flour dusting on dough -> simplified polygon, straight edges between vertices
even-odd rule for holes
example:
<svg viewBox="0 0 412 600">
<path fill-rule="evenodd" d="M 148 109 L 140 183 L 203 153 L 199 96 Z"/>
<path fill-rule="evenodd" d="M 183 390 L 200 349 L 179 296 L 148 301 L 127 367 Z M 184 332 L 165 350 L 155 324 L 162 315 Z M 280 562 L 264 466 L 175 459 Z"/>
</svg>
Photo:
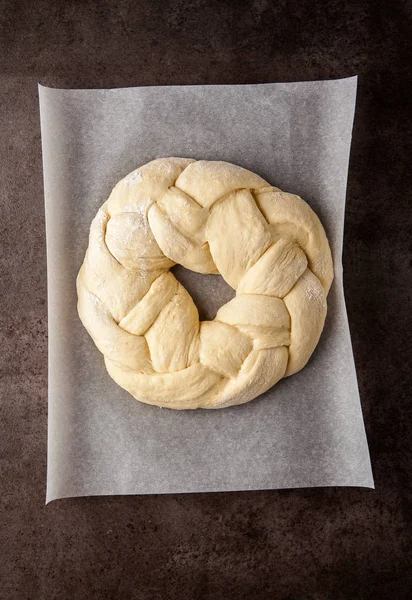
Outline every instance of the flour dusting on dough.
<svg viewBox="0 0 412 600">
<path fill-rule="evenodd" d="M 126 176 L 122 181 L 127 184 L 130 185 L 137 184 L 135 183 L 140 183 L 143 179 L 141 172 L 137 170 L 135 170 Z"/>
</svg>

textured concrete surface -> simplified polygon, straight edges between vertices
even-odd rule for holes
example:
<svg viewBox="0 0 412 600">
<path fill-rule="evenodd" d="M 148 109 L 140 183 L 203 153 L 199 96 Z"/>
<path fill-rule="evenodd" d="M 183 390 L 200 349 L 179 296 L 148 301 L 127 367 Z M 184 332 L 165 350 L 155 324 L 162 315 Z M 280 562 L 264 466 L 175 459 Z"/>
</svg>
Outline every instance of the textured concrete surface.
<svg viewBox="0 0 412 600">
<path fill-rule="evenodd" d="M 146 0 L 112 2 L 0 0 L 0 244 L 1 299 L 0 538 L 0 598 L 9 600 L 82 598 L 151 600 L 312 599 L 408 599 L 412 596 L 411 549 L 412 442 L 411 365 L 411 286 L 412 282 L 410 133 L 411 101 L 411 3 L 400 0 L 312 1 Z M 60 87 L 106 87 L 161 84 L 269 82 L 333 78 L 358 74 L 360 78 L 348 188 L 344 256 L 346 294 L 364 414 L 376 482 L 376 492 L 359 489 L 321 489 L 177 496 L 92 498 L 58 501 L 45 507 L 47 396 L 47 325 L 45 237 L 37 82 Z"/>
</svg>

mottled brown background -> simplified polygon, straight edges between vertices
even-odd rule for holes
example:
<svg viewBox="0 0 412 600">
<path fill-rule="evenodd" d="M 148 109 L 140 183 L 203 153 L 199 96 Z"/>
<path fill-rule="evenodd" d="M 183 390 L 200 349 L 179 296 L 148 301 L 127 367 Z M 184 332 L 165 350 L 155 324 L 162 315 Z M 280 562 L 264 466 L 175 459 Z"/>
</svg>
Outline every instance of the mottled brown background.
<svg viewBox="0 0 412 600">
<path fill-rule="evenodd" d="M 411 116 L 412 6 L 403 0 L 312 1 L 147 0 L 111 2 L 24 0 L 0 0 L 0 119 L 1 279 L 0 560 L 0 599 L 85 599 L 89 598 L 130 600 L 353 599 L 408 599 L 412 597 L 411 542 L 412 405 L 410 401 L 411 377 L 411 145 L 407 121 Z M 92 498 L 56 501 L 45 508 L 47 399 L 47 325 L 45 235 L 37 82 L 58 87 L 108 87 L 163 84 L 244 83 L 336 78 L 359 74 L 359 89 L 348 185 L 344 256 L 346 295 L 364 414 L 377 490 L 323 489 L 165 496 Z"/>
</svg>

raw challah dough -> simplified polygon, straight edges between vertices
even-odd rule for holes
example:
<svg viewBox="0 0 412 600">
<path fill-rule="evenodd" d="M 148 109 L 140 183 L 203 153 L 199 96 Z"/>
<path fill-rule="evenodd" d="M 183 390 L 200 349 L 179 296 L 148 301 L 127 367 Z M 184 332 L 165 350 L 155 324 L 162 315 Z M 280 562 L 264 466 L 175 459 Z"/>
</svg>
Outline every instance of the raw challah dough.
<svg viewBox="0 0 412 600">
<path fill-rule="evenodd" d="M 82 322 L 103 355 L 108 372 L 117 383 L 141 402 L 175 409 L 218 408 L 247 402 L 267 390 L 282 378 L 293 374 L 304 367 L 318 342 L 326 315 L 326 297 L 333 278 L 333 266 L 328 241 L 318 217 L 301 198 L 274 187 L 252 172 L 229 163 L 178 158 L 160 158 L 132 172 L 118 183 L 92 222 L 88 249 L 77 279 L 78 311 Z M 219 273 L 236 291 L 236 297 L 221 307 L 213 321 L 199 322 L 198 311 L 189 294 L 168 270 L 176 263 L 199 273 Z"/>
</svg>

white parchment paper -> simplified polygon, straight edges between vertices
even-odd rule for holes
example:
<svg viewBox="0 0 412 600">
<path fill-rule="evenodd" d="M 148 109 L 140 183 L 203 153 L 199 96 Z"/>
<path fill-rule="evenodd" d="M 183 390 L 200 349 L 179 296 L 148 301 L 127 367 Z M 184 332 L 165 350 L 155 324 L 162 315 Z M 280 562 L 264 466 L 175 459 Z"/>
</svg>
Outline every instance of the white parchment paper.
<svg viewBox="0 0 412 600">
<path fill-rule="evenodd" d="M 355 77 L 342 80 L 250 85 L 148 87 L 107 90 L 61 90 L 39 87 L 44 170 L 47 239 L 49 325 L 49 420 L 47 501 L 68 496 L 189 492 L 320 486 L 374 486 L 363 422 L 343 293 L 341 258 L 346 184 L 357 81 Z M 329 311 L 322 338 L 306 369 L 283 381 L 256 400 L 242 406 L 213 411 L 202 410 L 177 412 L 138 403 L 111 380 L 104 367 L 103 358 L 77 317 L 75 279 L 86 249 L 91 220 L 118 180 L 137 167 L 160 156 L 178 156 L 229 161 L 254 171 L 274 185 L 303 197 L 321 217 L 333 249 L 335 280 L 328 298 Z M 201 276 L 177 267 L 176 274 L 193 296 L 203 318 L 213 318 L 217 308 L 234 294 L 219 276 Z"/>
</svg>

